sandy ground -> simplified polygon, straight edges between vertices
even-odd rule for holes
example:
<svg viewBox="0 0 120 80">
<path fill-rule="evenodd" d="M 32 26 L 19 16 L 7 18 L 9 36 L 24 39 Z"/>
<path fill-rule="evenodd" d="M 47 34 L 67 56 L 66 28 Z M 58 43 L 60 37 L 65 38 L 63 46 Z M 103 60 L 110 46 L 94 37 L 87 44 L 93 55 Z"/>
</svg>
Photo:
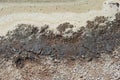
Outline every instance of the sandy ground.
<svg viewBox="0 0 120 80">
<path fill-rule="evenodd" d="M 101 59 L 90 61 L 92 62 L 80 61 L 81 60 L 73 61 L 67 61 L 65 60 L 60 62 L 59 60 L 53 61 L 52 62 L 51 58 L 45 58 L 41 60 L 40 64 L 32 62 L 26 62 L 26 64 L 24 68 L 20 69 L 15 68 L 13 65 L 12 61 L 3 62 L 1 66 L 0 64 L 0 74 L 1 80 L 120 80 L 120 62 L 119 57 L 117 58 L 111 58 L 109 55 L 103 54 Z M 118 54 L 119 56 L 119 53 Z"/>
<path fill-rule="evenodd" d="M 13 30 L 17 24 L 19 24 L 23 23 L 36 25 L 41 27 L 42 26 L 46 24 L 50 26 L 50 30 L 51 28 L 55 33 L 56 31 L 56 27 L 60 24 L 65 22 L 69 22 L 77 27 L 73 30 L 76 31 L 77 31 L 79 27 L 84 26 L 86 25 L 86 21 L 91 20 L 92 20 L 97 16 L 106 16 L 106 17 L 110 16 L 110 17 L 114 15 L 117 11 L 120 11 L 120 10 L 119 8 L 118 10 L 116 5 L 110 5 L 109 3 L 112 1 L 120 2 L 119 0 L 88 0 L 82 1 L 84 0 L 66 1 L 62 0 L 61 2 L 57 0 L 51 1 L 51 2 L 48 0 L 42 0 L 40 3 L 40 0 L 39 0 L 35 2 L 24 2 L 24 0 L 20 2 L 15 2 L 14 1 L 12 2 L 0 2 L 0 34 L 1 36 L 6 34 L 9 30 Z M 106 2 L 108 3 L 105 3 Z"/>
<path fill-rule="evenodd" d="M 1 2 L 0 5 L 1 9 L 2 13 L 1 11 L 0 15 L 10 14 L 12 13 L 27 12 L 39 12 L 46 13 L 61 12 L 76 12 L 74 13 L 78 12 L 76 13 L 86 12 L 90 10 L 100 10 L 102 7 L 102 5 L 105 0 L 84 0 L 86 1 L 80 0 L 82 1 L 67 2 L 50 2 L 52 3 L 44 2 L 40 2 L 36 3 L 38 2 L 30 3 L 31 2 L 27 3 L 23 2 L 19 4 L 20 3 L 15 3 L 7 2 L 5 3 Z"/>
<path fill-rule="evenodd" d="M 78 27 L 79 26 L 81 26 L 86 23 L 86 20 L 90 19 L 96 16 L 97 15 L 100 15 L 101 13 L 95 11 L 100 10 L 101 10 L 103 6 L 102 7 L 104 0 L 84 0 L 86 1 L 81 0 L 77 0 L 73 1 L 69 0 L 68 1 L 62 0 L 61 2 L 58 0 L 52 0 L 54 1 L 46 0 L 40 0 L 42 1 L 38 0 L 40 2 L 35 1 L 37 2 L 24 2 L 24 0 L 19 3 L 18 2 L 14 2 L 16 0 L 13 0 L 13 2 L 8 2 L 2 1 L 0 3 L 0 35 L 4 35 L 6 34 L 8 30 L 12 30 L 15 26 L 16 24 L 25 23 L 33 23 L 34 25 L 38 25 L 40 26 L 46 24 L 50 24 L 48 25 L 52 26 L 52 29 L 59 25 L 61 23 L 66 22 L 70 22 Z M 94 11 L 93 13 L 88 11 L 91 11 L 91 10 L 95 10 Z M 9 0 L 5 0 L 7 1 Z M 88 13 L 86 12 L 90 12 Z M 96 15 L 94 15 L 95 13 Z M 85 13 L 87 14 L 84 14 Z"/>
</svg>

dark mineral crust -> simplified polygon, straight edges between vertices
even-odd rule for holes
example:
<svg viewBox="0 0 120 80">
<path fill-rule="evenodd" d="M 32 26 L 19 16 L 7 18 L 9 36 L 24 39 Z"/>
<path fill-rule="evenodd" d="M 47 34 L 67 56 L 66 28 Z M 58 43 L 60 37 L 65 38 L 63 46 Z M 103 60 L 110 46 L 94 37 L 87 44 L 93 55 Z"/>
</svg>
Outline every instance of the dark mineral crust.
<svg viewBox="0 0 120 80">
<path fill-rule="evenodd" d="M 55 59 L 59 59 L 61 60 L 65 58 L 66 59 L 68 59 L 75 60 L 79 58 L 88 59 L 88 61 L 92 60 L 92 59 L 100 57 L 100 54 L 103 53 L 109 54 L 113 54 L 113 51 L 120 46 L 120 13 L 116 14 L 116 18 L 112 21 L 108 21 L 108 18 L 104 17 L 105 16 L 96 17 L 94 21 L 88 21 L 86 27 L 82 27 L 76 32 L 70 31 L 67 33 L 66 34 L 72 33 L 72 36 L 68 37 L 64 37 L 63 34 L 67 28 L 71 28 L 71 29 L 75 26 L 71 24 L 66 22 L 67 23 L 60 24 L 57 29 L 59 33 L 55 34 L 50 30 L 48 30 L 49 26 L 50 25 L 46 25 L 40 29 L 37 27 L 33 25 L 25 24 L 19 24 L 17 28 L 15 30 L 11 31 L 8 32 L 6 36 L 1 36 L 0 39 L 0 58 L 3 59 L 9 60 L 9 59 L 13 60 L 14 63 L 21 68 L 24 66 L 24 61 L 27 60 L 31 60 L 31 61 L 35 60 L 39 60 L 41 56 L 48 56 L 52 58 L 53 60 Z"/>
</svg>

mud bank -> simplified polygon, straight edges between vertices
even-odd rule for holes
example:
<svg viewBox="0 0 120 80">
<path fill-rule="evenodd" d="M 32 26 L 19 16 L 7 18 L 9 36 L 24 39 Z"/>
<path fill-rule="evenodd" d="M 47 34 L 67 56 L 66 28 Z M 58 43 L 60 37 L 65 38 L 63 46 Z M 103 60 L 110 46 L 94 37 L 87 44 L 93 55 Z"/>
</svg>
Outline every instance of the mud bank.
<svg viewBox="0 0 120 80">
<path fill-rule="evenodd" d="M 50 25 L 46 25 L 40 28 L 40 30 L 37 26 L 26 24 L 19 24 L 17 28 L 15 30 L 11 31 L 8 32 L 6 36 L 1 37 L 0 41 L 1 43 L 1 54 L 5 55 L 5 57 L 12 58 L 10 57 L 17 53 L 19 54 L 23 53 L 24 56 L 24 51 L 32 54 L 38 55 L 49 55 L 57 59 L 58 58 L 62 58 L 67 57 L 70 53 L 70 57 L 72 58 L 79 57 L 85 57 L 89 56 L 93 57 L 99 57 L 99 54 L 102 53 L 109 53 L 109 54 L 117 48 L 119 47 L 120 41 L 119 43 L 120 37 L 120 30 L 119 23 L 120 13 L 116 14 L 116 19 L 113 21 L 107 21 L 107 18 L 103 16 L 99 17 L 96 17 L 94 21 L 87 21 L 87 25 L 88 26 L 79 28 L 78 32 L 71 31 L 73 27 L 74 29 L 74 25 L 71 24 L 66 22 L 66 23 L 61 24 L 57 27 L 58 33 L 54 34 L 51 30 L 48 30 L 49 26 Z M 10 53 L 9 51 L 10 49 Z M 11 50 L 12 49 L 14 50 Z M 11 52 L 12 51 L 14 52 Z"/>
<path fill-rule="evenodd" d="M 11 78 L 11 80 L 20 79 L 24 79 L 22 80 L 28 79 L 32 80 L 33 77 L 36 80 L 56 80 L 61 79 L 65 80 L 70 78 L 70 80 L 74 80 L 78 79 L 83 80 L 81 79 L 92 80 L 92 77 L 89 76 L 87 77 L 81 73 L 83 75 L 79 75 L 79 77 L 76 77 L 78 73 L 75 73 L 76 76 L 73 76 L 73 72 L 70 72 L 71 73 L 73 77 L 71 77 L 73 78 L 67 77 L 71 75 L 65 72 L 69 72 L 67 71 L 63 71 L 65 73 L 59 73 L 60 71 L 58 71 L 60 67 L 59 68 L 60 64 L 62 69 L 63 70 L 63 68 L 72 70 L 74 69 L 70 67 L 77 67 L 79 61 L 80 63 L 79 64 L 83 64 L 84 61 L 88 66 L 92 66 L 96 64 L 96 63 L 100 64 L 100 69 L 104 68 L 108 68 L 107 67 L 103 67 L 102 64 L 108 61 L 108 63 L 106 63 L 106 66 L 109 62 L 111 64 L 111 59 L 116 61 L 113 66 L 117 72 L 115 72 L 115 73 L 117 77 L 116 77 L 111 73 L 114 73 L 114 72 L 113 68 L 110 74 L 108 71 L 109 77 L 105 77 L 107 76 L 107 72 L 104 73 L 104 76 L 100 77 L 102 74 L 97 73 L 98 77 L 90 72 L 86 73 L 87 74 L 92 75 L 95 80 L 97 80 L 97 78 L 103 78 L 102 80 L 106 79 L 107 80 L 111 79 L 112 80 L 118 79 L 119 80 L 120 76 L 119 77 L 120 72 L 119 69 L 120 69 L 119 65 L 120 53 L 119 54 L 120 47 L 119 49 L 120 43 L 120 13 L 116 13 L 116 18 L 112 21 L 108 21 L 108 18 L 103 16 L 97 17 L 92 21 L 87 21 L 87 25 L 88 26 L 79 28 L 79 31 L 77 32 L 72 31 L 72 29 L 75 26 L 71 24 L 66 22 L 61 24 L 57 27 L 58 32 L 59 33 L 55 34 L 50 30 L 48 29 L 50 25 L 46 25 L 40 28 L 40 29 L 36 26 L 28 24 L 21 24 L 17 25 L 17 28 L 12 31 L 9 31 L 6 36 L 1 36 L 0 41 L 0 55 L 1 63 L 6 65 L 7 70 L 8 69 L 7 65 L 12 68 L 9 68 L 11 69 L 6 71 L 14 70 L 20 73 L 20 74 L 17 73 L 16 78 Z M 35 78 L 32 75 L 30 78 L 30 74 L 32 74 L 28 68 L 30 68 L 36 70 L 41 64 L 41 67 L 45 66 L 44 67 L 43 69 L 48 69 L 38 74 L 38 73 L 35 74 Z M 3 72 L 0 76 L 3 77 L 0 79 L 4 80 L 8 76 L 4 77 L 1 76 L 7 72 Z M 25 73 L 28 74 L 23 76 L 24 72 L 24 69 L 27 69 L 28 73 Z M 85 69 L 86 71 L 92 69 L 89 67 L 90 69 Z M 59 77 L 58 78 L 52 75 L 53 74 Z M 61 74 L 62 77 L 58 76 L 58 74 Z M 65 67 L 64 63 L 69 67 Z M 36 67 L 32 67 L 33 63 Z M 48 70 L 52 69 L 53 69 L 52 72 Z M 51 69 L 50 66 L 54 66 Z M 1 65 L 1 70 L 2 68 L 3 65 Z M 43 70 L 41 69 L 39 68 L 39 70 Z M 65 75 L 67 76 L 63 76 L 63 74 Z M 93 68 L 97 69 L 96 67 Z M 102 70 L 105 71 L 105 69 Z M 18 74 L 19 77 L 17 77 Z M 56 70 L 55 68 L 56 65 Z M 15 75 L 10 75 L 13 76 Z"/>
</svg>

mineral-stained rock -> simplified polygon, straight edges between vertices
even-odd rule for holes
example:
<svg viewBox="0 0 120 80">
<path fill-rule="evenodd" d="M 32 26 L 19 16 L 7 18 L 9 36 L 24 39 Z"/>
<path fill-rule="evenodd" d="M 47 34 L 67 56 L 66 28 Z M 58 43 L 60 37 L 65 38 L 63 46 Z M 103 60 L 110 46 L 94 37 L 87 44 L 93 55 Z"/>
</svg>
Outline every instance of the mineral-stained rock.
<svg viewBox="0 0 120 80">
<path fill-rule="evenodd" d="M 3 37 L 0 38 L 0 56 L 1 56 L 9 60 L 14 58 L 14 55 L 18 54 L 19 58 L 17 58 L 19 59 L 12 61 L 16 63 L 16 66 L 21 65 L 22 68 L 23 66 L 23 62 L 27 59 L 35 60 L 36 58 L 39 59 L 41 55 L 42 56 L 49 56 L 53 58 L 54 59 L 61 59 L 61 60 L 65 58 L 65 59 L 74 58 L 75 60 L 78 58 L 82 57 L 90 61 L 94 58 L 100 57 L 101 53 L 107 53 L 112 54 L 114 50 L 120 46 L 120 23 L 119 18 L 120 20 L 120 15 L 118 14 L 116 14 L 116 19 L 113 21 L 107 21 L 107 18 L 103 17 L 95 17 L 97 18 L 93 21 L 89 21 L 87 22 L 87 26 L 82 28 L 77 32 L 73 32 L 72 36 L 70 37 L 63 37 L 63 31 L 64 33 L 67 28 L 73 28 L 73 25 L 69 23 L 64 23 L 59 25 L 57 29 L 60 33 L 61 34 L 55 34 L 51 31 L 47 29 L 50 28 L 46 25 L 40 29 L 39 30 L 36 26 L 27 24 L 20 24 L 15 30 L 11 31 L 9 31 L 7 35 Z M 107 25 L 100 25 L 101 23 L 105 23 Z"/>
</svg>

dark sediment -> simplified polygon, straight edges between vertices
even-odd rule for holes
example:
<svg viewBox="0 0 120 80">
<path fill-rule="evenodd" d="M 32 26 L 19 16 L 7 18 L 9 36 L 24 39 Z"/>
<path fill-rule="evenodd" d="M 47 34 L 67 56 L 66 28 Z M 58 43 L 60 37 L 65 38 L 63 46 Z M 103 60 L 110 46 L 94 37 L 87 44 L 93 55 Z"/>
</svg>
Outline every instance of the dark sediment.
<svg viewBox="0 0 120 80">
<path fill-rule="evenodd" d="M 76 32 L 70 31 L 67 33 L 66 34 L 72 33 L 72 36 L 68 37 L 63 37 L 63 34 L 67 28 L 71 28 L 71 30 L 74 26 L 73 24 L 67 23 L 60 24 L 57 29 L 60 33 L 58 34 L 54 34 L 52 31 L 48 30 L 48 25 L 39 29 L 36 26 L 27 24 L 20 24 L 15 30 L 11 31 L 8 32 L 6 36 L 0 37 L 0 57 L 1 59 L 5 59 L 7 60 L 12 59 L 15 64 L 21 68 L 24 66 L 24 61 L 27 60 L 33 61 L 34 60 L 39 60 L 41 56 L 50 56 L 53 60 L 55 59 L 59 59 L 61 60 L 65 58 L 66 59 L 77 60 L 75 59 L 81 58 L 88 59 L 88 61 L 91 61 L 92 59 L 100 57 L 100 54 L 103 53 L 109 54 L 113 54 L 113 51 L 120 46 L 120 13 L 116 14 L 116 19 L 113 21 L 108 21 L 107 18 L 103 17 L 104 16 L 98 17 L 96 17 L 94 21 L 88 21 L 86 27 L 82 27 Z M 100 25 L 103 24 L 105 25 Z"/>
</svg>

